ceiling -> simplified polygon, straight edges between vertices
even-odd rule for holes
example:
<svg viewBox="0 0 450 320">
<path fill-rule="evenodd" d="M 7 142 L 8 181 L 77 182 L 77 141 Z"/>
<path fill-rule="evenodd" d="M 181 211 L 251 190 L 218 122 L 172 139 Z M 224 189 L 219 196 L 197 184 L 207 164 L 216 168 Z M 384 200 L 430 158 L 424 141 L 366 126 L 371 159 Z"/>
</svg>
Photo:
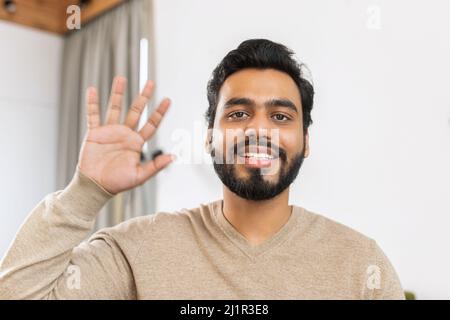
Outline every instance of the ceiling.
<svg viewBox="0 0 450 320">
<path fill-rule="evenodd" d="M 66 26 L 66 20 L 72 13 L 66 13 L 67 7 L 74 4 L 79 6 L 80 0 L 9 0 L 15 4 L 15 12 L 11 13 L 6 10 L 4 5 L 5 1 L 0 0 L 0 19 L 9 21 L 30 27 L 59 34 L 64 34 L 70 31 Z M 87 4 L 81 7 L 81 24 L 85 23 L 99 15 L 123 2 L 127 0 L 90 0 Z"/>
</svg>

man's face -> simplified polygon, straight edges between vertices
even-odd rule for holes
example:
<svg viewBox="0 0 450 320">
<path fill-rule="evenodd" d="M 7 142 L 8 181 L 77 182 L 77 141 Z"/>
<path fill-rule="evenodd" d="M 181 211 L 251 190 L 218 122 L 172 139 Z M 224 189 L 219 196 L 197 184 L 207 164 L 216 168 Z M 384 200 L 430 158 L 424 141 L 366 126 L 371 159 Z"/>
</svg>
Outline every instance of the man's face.
<svg viewBox="0 0 450 320">
<path fill-rule="evenodd" d="M 250 68 L 241 70 L 228 77 L 220 89 L 218 103 L 212 135 L 211 154 L 216 172 L 221 180 L 231 191 L 244 198 L 251 200 L 264 200 L 272 198 L 280 193 L 290 185 L 296 177 L 303 160 L 309 153 L 308 136 L 303 134 L 302 110 L 300 93 L 295 83 L 289 75 L 283 72 L 272 69 L 256 69 Z"/>
</svg>

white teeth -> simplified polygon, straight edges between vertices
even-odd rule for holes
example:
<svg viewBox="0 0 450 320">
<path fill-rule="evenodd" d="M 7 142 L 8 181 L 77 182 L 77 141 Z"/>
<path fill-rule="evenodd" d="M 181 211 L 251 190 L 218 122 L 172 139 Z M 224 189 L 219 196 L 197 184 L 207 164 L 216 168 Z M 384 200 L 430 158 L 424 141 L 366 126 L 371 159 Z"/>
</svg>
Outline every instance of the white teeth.
<svg viewBox="0 0 450 320">
<path fill-rule="evenodd" d="M 273 159 L 274 157 L 268 154 L 262 153 L 245 153 L 244 155 L 245 157 L 261 159 Z"/>
</svg>

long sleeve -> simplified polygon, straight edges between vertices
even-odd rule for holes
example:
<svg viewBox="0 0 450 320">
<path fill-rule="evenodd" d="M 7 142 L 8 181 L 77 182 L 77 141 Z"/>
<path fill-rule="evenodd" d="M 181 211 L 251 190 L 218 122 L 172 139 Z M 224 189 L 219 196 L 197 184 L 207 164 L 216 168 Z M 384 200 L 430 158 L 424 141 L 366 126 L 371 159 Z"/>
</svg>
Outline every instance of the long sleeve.
<svg viewBox="0 0 450 320">
<path fill-rule="evenodd" d="M 130 299 L 135 298 L 136 292 L 132 274 L 128 260 L 133 258 L 124 254 L 114 237 L 106 231 L 99 231 L 87 241 L 83 242 L 93 228 L 96 215 L 109 199 L 113 196 L 77 169 L 71 182 L 65 189 L 47 195 L 31 212 L 21 227 L 5 256 L 0 262 L 0 299 Z"/>
</svg>

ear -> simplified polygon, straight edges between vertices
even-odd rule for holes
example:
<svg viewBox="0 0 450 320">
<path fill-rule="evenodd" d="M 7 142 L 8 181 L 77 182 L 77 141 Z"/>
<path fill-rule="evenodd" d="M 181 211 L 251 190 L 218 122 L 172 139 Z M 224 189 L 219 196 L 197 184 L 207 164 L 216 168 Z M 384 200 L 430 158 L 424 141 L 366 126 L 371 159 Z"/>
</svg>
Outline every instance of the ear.
<svg viewBox="0 0 450 320">
<path fill-rule="evenodd" d="M 205 141 L 205 150 L 207 154 L 210 154 L 212 150 L 212 130 L 208 129 L 208 130 Z"/>
<path fill-rule="evenodd" d="M 305 132 L 304 139 L 304 158 L 307 158 L 308 157 L 310 152 L 309 145 L 309 136 L 308 131 L 306 134 Z"/>
</svg>

